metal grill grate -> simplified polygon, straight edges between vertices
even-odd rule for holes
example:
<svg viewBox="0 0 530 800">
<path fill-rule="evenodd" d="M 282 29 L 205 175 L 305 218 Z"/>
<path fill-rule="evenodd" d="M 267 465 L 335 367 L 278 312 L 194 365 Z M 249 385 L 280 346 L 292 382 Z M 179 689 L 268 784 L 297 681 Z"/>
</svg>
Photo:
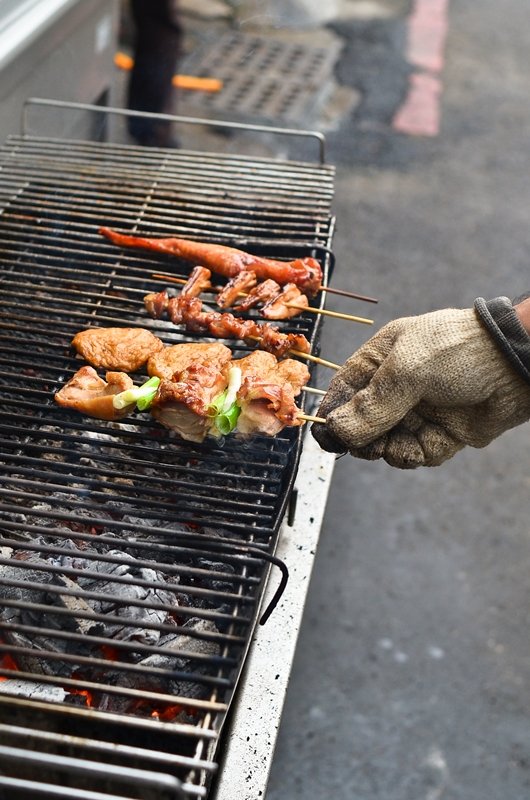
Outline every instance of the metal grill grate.
<svg viewBox="0 0 530 800">
<path fill-rule="evenodd" d="M 184 444 L 146 416 L 118 424 L 86 419 L 57 407 L 52 396 L 80 365 L 69 347 L 74 333 L 88 326 L 135 325 L 149 327 L 168 344 L 193 338 L 168 323 L 146 319 L 142 297 L 154 288 L 153 273 L 163 271 L 185 277 L 191 266 L 158 255 L 118 251 L 96 232 L 101 224 L 124 230 L 224 242 L 278 258 L 317 255 L 328 271 L 333 222 L 330 212 L 333 172 L 329 167 L 179 151 L 153 151 L 114 145 L 26 138 L 13 138 L 0 150 L 0 277 L 2 304 L 0 311 L 0 681 L 0 788 L 10 786 L 10 797 L 59 797 L 65 785 L 79 797 L 175 798 L 205 796 L 214 770 L 217 742 L 244 661 L 277 535 L 294 477 L 301 444 L 299 431 L 243 442 Z M 286 323 L 285 330 L 304 332 L 317 350 L 319 322 L 302 316 Z M 241 356 L 247 348 L 226 342 Z"/>
<path fill-rule="evenodd" d="M 231 32 L 194 50 L 181 66 L 181 71 L 186 74 L 220 79 L 223 84 L 222 91 L 212 94 L 180 91 L 178 105 L 183 111 L 200 110 L 202 116 L 210 112 L 229 114 L 230 118 L 245 121 L 262 121 L 275 123 L 313 125 L 318 118 L 318 114 L 330 89 L 334 66 L 340 54 L 340 44 L 331 44 L 326 47 L 315 47 L 302 43 L 285 42 L 277 39 Z"/>
</svg>

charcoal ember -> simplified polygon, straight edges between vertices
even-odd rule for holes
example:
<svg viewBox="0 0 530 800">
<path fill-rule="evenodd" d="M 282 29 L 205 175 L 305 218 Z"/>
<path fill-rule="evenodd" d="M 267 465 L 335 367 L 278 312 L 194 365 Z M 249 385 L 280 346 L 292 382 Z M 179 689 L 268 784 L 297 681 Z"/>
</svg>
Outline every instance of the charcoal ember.
<svg viewBox="0 0 530 800">
<path fill-rule="evenodd" d="M 104 592 L 106 599 L 100 604 L 100 612 L 123 617 L 124 626 L 108 625 L 106 635 L 111 638 L 128 641 L 134 640 L 146 644 L 157 644 L 160 633 L 149 625 L 166 622 L 168 611 L 176 608 L 175 593 L 163 587 L 170 586 L 167 579 L 159 571 L 135 565 L 130 556 L 114 549 L 108 554 L 123 558 L 123 563 L 94 562 L 89 566 L 94 571 L 99 572 L 100 576 L 96 578 L 80 576 L 78 580 L 80 587 L 88 591 Z M 128 605 L 127 601 L 140 601 L 152 604 L 166 604 L 167 610 L 132 605 Z M 156 588 L 140 586 L 135 581 L 139 580 L 159 583 Z M 112 577 L 127 577 L 131 583 L 114 583 Z"/>
<path fill-rule="evenodd" d="M 103 509 L 98 509 L 97 514 L 92 509 L 84 508 L 79 502 L 79 496 L 75 494 L 54 492 L 49 497 L 47 501 L 40 501 L 33 504 L 26 494 L 21 501 L 29 513 L 9 513 L 8 518 L 12 522 L 22 523 L 34 527 L 38 526 L 53 529 L 54 536 L 64 536 L 69 537 L 74 533 L 101 533 L 101 522 L 96 526 L 94 522 L 95 517 L 110 522 L 114 521 L 112 515 Z M 56 514 L 58 508 L 64 510 L 76 509 L 71 520 L 58 520 Z M 34 538 L 29 533 L 24 537 L 29 540 Z M 16 534 L 10 534 L 13 538 Z"/>
<path fill-rule="evenodd" d="M 0 566 L 0 632 L 7 644 L 30 649 L 31 653 L 12 653 L 19 668 L 26 671 L 71 677 L 77 669 L 76 656 L 105 657 L 100 645 L 91 641 L 91 636 L 105 637 L 109 640 L 135 642 L 147 645 L 157 645 L 161 632 L 152 626 L 173 621 L 172 615 L 176 607 L 175 592 L 171 590 L 175 580 L 160 572 L 142 567 L 127 553 L 105 546 L 105 555 L 91 548 L 80 551 L 73 540 L 45 540 L 61 548 L 60 554 L 20 550 L 15 551 L 8 566 Z M 93 612 L 115 616 L 124 621 L 120 625 L 86 618 Z M 2 622 L 18 626 L 25 625 L 47 631 L 39 634 L 22 630 L 2 629 Z M 101 598 L 75 596 L 79 591 L 97 593 Z M 76 638 L 61 638 L 59 631 L 67 631 L 76 634 Z M 26 608 L 19 606 L 22 602 L 47 608 Z M 60 572 L 60 568 L 75 571 L 74 577 Z M 16 602 L 12 607 L 1 603 L 2 599 Z M 114 577 L 126 578 L 126 583 L 115 583 Z M 151 582 L 153 586 L 138 586 L 138 581 Z M 66 609 L 69 613 L 53 613 L 56 608 Z M 69 661 L 62 661 L 60 655 L 73 656 Z M 8 581 L 17 581 L 21 586 L 9 586 Z M 146 607 L 134 605 L 138 601 L 146 602 Z M 162 604 L 162 609 L 152 608 L 152 604 Z M 131 654 L 130 659 L 138 660 L 142 657 Z M 39 656 L 43 651 L 49 651 L 50 656 Z M 105 559 L 110 554 L 116 561 Z M 86 555 L 97 555 L 94 560 Z"/>
<path fill-rule="evenodd" d="M 217 657 L 220 653 L 220 644 L 207 638 L 199 638 L 219 631 L 212 621 L 194 617 L 189 619 L 183 627 L 194 631 L 199 637 L 187 635 L 183 633 L 167 634 L 159 638 L 158 646 L 167 649 L 164 654 L 152 654 L 137 662 L 147 671 L 140 674 L 110 668 L 102 677 L 113 686 L 147 692 L 156 692 L 174 695 L 177 704 L 179 696 L 191 699 L 203 699 L 209 696 L 211 689 L 193 678 L 211 672 L 211 665 L 200 663 L 185 653 Z M 98 709 L 118 713 L 144 713 L 150 716 L 153 711 L 151 702 L 139 703 L 137 698 L 97 692 L 93 698 L 93 703 Z M 177 672 L 190 672 L 190 679 L 176 678 L 170 673 Z M 151 671 L 163 670 L 166 675 Z"/>
<path fill-rule="evenodd" d="M 6 643 L 19 647 L 31 649 L 32 654 L 18 653 L 13 654 L 17 664 L 21 670 L 39 674 L 57 674 L 68 677 L 71 675 L 72 669 L 70 665 L 62 661 L 51 660 L 46 656 L 39 656 L 44 651 L 50 651 L 54 653 L 66 653 L 66 642 L 52 636 L 28 634 L 19 630 L 3 630 L 0 625 L 0 631 Z M 53 579 L 53 574 L 34 567 L 3 566 L 0 572 L 0 601 L 5 600 L 35 604 L 47 604 L 47 594 L 45 589 L 35 588 L 36 584 L 49 584 Z M 51 615 L 45 615 L 47 621 L 44 621 L 42 612 L 15 606 L 2 606 L 0 610 L 0 620 L 8 624 L 46 627 L 50 627 Z M 40 561 L 38 553 L 18 553 L 17 556 L 25 555 L 24 563 Z M 11 586 L 6 583 L 11 580 L 25 583 L 23 587 Z M 19 560 L 16 556 L 13 561 Z"/>
</svg>

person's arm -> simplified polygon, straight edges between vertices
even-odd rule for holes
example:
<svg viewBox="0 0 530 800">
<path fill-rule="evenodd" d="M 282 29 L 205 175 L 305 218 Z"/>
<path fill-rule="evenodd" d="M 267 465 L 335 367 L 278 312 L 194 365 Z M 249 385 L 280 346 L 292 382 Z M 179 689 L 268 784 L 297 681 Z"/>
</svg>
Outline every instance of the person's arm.
<svg viewBox="0 0 530 800">
<path fill-rule="evenodd" d="M 530 297 L 513 303 L 505 297 L 488 301 L 478 298 L 471 309 L 447 309 L 418 316 L 395 320 L 384 327 L 354 354 L 337 372 L 317 413 L 326 419 L 326 424 L 313 424 L 312 433 L 322 447 L 332 452 L 347 452 L 367 460 L 382 458 L 392 465 L 403 468 L 439 465 L 465 446 L 483 447 L 503 432 L 530 419 Z"/>
<path fill-rule="evenodd" d="M 518 316 L 520 321 L 527 332 L 530 336 L 530 296 L 522 301 L 514 305 L 515 310 Z"/>
</svg>

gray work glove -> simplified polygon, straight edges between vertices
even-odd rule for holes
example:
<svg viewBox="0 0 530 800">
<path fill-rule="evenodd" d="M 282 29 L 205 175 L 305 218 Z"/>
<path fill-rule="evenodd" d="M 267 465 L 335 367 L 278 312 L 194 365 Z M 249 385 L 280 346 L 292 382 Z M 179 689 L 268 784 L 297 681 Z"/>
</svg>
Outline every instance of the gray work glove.
<svg viewBox="0 0 530 800">
<path fill-rule="evenodd" d="M 323 449 L 333 452 L 349 452 L 355 456 L 371 460 L 382 458 L 393 466 L 404 468 L 439 465 L 465 446 L 483 447 L 505 431 L 530 419 L 530 386 L 510 363 L 474 309 L 446 309 L 422 315 L 394 320 L 385 326 L 348 359 L 335 375 L 317 413 L 326 419 L 326 424 L 314 423 L 311 433 Z"/>
</svg>

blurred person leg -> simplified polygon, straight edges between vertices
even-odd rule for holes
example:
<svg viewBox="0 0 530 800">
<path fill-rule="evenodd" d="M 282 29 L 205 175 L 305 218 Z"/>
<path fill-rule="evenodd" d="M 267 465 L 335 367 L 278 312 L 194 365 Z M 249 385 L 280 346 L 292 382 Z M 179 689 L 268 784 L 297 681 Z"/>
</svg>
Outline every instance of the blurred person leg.
<svg viewBox="0 0 530 800">
<path fill-rule="evenodd" d="M 130 5 L 135 26 L 134 65 L 130 75 L 127 100 L 128 109 L 158 113 L 171 113 L 172 80 L 179 57 L 182 33 L 177 14 L 177 0 L 131 0 Z M 128 124 L 129 134 L 141 145 L 164 147 L 176 145 L 171 133 L 171 123 L 131 117 Z"/>
</svg>

